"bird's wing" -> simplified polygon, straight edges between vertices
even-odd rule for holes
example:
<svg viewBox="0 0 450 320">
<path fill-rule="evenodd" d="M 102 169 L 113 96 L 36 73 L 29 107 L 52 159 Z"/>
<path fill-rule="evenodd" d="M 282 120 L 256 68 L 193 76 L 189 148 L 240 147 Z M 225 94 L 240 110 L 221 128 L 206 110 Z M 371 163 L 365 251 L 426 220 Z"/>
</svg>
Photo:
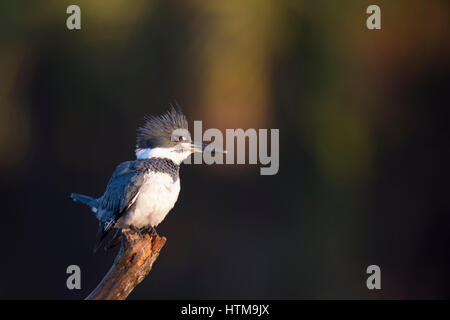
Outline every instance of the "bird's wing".
<svg viewBox="0 0 450 320">
<path fill-rule="evenodd" d="M 129 161 L 122 163 L 117 167 L 108 184 L 104 194 L 101 198 L 98 210 L 98 217 L 105 231 L 109 229 L 133 203 L 144 180 L 144 173 L 147 168 L 142 161 L 136 160 L 138 161 Z"/>
</svg>

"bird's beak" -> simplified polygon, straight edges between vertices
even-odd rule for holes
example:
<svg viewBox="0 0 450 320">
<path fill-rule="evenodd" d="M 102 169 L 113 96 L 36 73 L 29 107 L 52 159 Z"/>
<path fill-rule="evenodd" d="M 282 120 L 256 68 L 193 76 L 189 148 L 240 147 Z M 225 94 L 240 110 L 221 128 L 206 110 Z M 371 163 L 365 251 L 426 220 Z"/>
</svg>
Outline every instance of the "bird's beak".
<svg viewBox="0 0 450 320">
<path fill-rule="evenodd" d="M 216 147 L 211 146 L 207 150 L 208 144 L 199 143 L 195 142 L 191 142 L 191 150 L 193 153 L 196 152 L 204 152 L 205 150 L 211 152 L 224 153 L 224 154 L 228 152 L 226 151 Z"/>
</svg>

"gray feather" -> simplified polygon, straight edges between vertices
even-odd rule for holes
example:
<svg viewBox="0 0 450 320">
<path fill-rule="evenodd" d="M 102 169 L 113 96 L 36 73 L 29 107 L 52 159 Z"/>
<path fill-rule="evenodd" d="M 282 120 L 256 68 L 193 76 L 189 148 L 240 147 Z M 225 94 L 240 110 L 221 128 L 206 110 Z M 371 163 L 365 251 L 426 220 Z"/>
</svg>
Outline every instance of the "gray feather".
<svg viewBox="0 0 450 320">
<path fill-rule="evenodd" d="M 152 116 L 146 117 L 144 126 L 143 126 L 137 130 L 137 148 L 141 148 L 170 147 L 176 144 L 176 142 L 171 140 L 172 133 L 178 129 L 188 130 L 188 124 L 186 119 L 178 105 L 176 110 L 172 105 L 171 110 L 164 114 L 159 116 Z"/>
</svg>

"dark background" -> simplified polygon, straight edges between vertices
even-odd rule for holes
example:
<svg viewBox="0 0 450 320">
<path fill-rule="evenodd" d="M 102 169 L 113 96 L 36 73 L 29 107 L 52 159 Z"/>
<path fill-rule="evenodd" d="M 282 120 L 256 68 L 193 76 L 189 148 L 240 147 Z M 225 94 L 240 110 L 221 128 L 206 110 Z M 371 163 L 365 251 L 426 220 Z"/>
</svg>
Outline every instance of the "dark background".
<svg viewBox="0 0 450 320">
<path fill-rule="evenodd" d="M 129 299 L 166 298 L 283 298 L 287 299 L 368 298 L 450 298 L 449 129 L 447 116 L 449 85 L 449 1 L 437 1 L 174 1 L 52 1 L 2 1 L 0 5 L 0 164 L 1 224 L 0 298 L 82 299 L 94 288 L 112 264 L 116 251 L 92 255 L 97 224 L 92 212 L 68 199 L 72 191 L 100 197 L 116 164 L 134 158 L 135 132 L 146 114 L 158 114 L 167 110 L 169 104 L 177 99 L 190 121 L 203 120 L 203 128 L 280 128 L 280 171 L 275 176 L 259 176 L 259 165 L 184 165 L 181 170 L 182 188 L 177 204 L 157 230 L 169 239 L 149 276 L 132 293 Z M 366 7 L 372 3 L 381 6 L 382 29 L 371 31 L 366 28 Z M 66 7 L 72 3 L 81 6 L 81 31 L 69 31 L 66 27 Z M 366 268 L 373 263 L 381 267 L 381 291 L 369 291 L 366 287 Z M 73 263 L 82 269 L 82 290 L 66 289 L 66 268 Z"/>
</svg>

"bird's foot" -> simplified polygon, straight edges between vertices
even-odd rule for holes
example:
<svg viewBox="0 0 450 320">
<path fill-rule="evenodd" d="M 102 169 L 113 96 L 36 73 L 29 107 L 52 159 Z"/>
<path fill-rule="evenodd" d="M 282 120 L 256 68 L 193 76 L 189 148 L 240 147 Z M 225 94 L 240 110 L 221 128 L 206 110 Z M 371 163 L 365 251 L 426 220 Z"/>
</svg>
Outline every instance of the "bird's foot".
<svg viewBox="0 0 450 320">
<path fill-rule="evenodd" d="M 159 237 L 158 233 L 156 231 L 155 227 L 151 227 L 150 230 L 150 236 L 154 237 L 153 236 Z"/>
<path fill-rule="evenodd" d="M 146 227 L 139 228 L 133 225 L 130 225 L 130 230 L 137 233 L 141 236 L 145 236 L 147 233 L 150 237 L 157 236 L 159 236 L 158 235 L 155 228 L 153 227 L 146 226 Z"/>
<path fill-rule="evenodd" d="M 146 234 L 147 234 L 151 237 L 156 236 L 160 236 L 157 233 L 155 228 L 153 227 L 148 227 L 150 226 L 146 227 L 145 226 L 145 230 Z"/>
<path fill-rule="evenodd" d="M 131 225 L 130 224 L 129 229 L 135 233 L 140 234 L 138 235 L 142 236 L 146 233 L 143 229 L 145 228 L 139 228 L 133 225 Z"/>
</svg>

